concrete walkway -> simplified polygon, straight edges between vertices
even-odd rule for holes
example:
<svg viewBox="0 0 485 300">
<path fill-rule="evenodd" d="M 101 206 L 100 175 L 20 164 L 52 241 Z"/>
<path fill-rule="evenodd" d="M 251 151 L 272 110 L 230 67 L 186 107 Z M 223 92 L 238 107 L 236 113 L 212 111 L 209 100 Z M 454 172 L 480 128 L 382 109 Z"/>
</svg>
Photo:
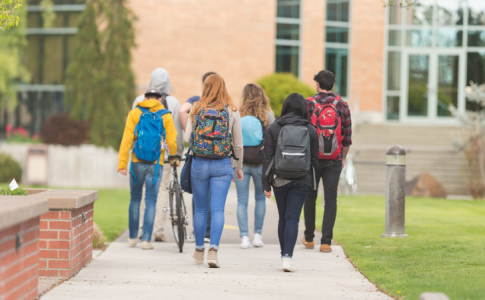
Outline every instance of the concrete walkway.
<svg viewBox="0 0 485 300">
<path fill-rule="evenodd" d="M 235 187 L 231 189 L 226 208 L 226 227 L 223 234 L 219 253 L 220 269 L 210 269 L 205 265 L 196 265 L 190 257 L 194 243 L 187 243 L 182 254 L 173 242 L 156 243 L 153 251 L 144 251 L 139 248 L 130 248 L 124 240 L 112 243 L 105 252 L 101 254 L 76 276 L 51 290 L 40 299 L 45 300 L 86 299 L 94 300 L 99 299 L 217 299 L 223 297 L 227 299 L 292 299 L 305 297 L 309 299 L 323 298 L 328 299 L 393 299 L 379 291 L 345 258 L 345 254 L 340 246 L 333 246 L 333 253 L 320 253 L 318 249 L 306 250 L 298 241 L 294 255 L 294 262 L 297 269 L 297 273 L 284 273 L 280 268 L 279 247 L 276 234 L 277 222 L 277 211 L 274 201 L 267 201 L 267 213 L 263 236 L 266 244 L 263 248 L 239 249 L 239 233 L 237 228 Z M 166 231 L 167 237 L 171 237 L 171 231 Z"/>
</svg>

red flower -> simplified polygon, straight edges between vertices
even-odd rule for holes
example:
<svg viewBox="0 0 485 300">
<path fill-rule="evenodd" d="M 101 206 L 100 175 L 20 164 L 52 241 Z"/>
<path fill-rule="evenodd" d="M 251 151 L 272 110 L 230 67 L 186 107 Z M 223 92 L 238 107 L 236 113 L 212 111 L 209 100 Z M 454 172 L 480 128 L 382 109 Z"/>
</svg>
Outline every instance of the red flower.
<svg viewBox="0 0 485 300">
<path fill-rule="evenodd" d="M 6 133 L 7 137 L 9 137 L 11 132 L 13 128 L 12 129 L 12 125 L 8 124 L 6 127 Z"/>
</svg>

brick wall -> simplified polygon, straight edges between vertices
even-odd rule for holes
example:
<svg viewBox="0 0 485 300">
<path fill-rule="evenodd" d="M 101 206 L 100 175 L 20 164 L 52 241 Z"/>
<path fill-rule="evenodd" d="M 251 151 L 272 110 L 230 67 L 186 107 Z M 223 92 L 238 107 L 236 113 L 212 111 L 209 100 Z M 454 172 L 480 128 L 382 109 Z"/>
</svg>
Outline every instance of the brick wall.
<svg viewBox="0 0 485 300">
<path fill-rule="evenodd" d="M 0 231 L 0 300 L 21 300 L 36 299 L 37 295 L 39 256 L 38 246 L 39 242 L 39 217 L 37 217 Z M 16 249 L 17 233 L 20 235 L 21 247 Z"/>
<path fill-rule="evenodd" d="M 382 111 L 383 82 L 384 78 L 383 70 L 384 54 L 385 14 L 385 9 L 380 1 L 370 0 L 361 0 L 357 1 L 352 1 L 352 12 L 351 37 L 352 41 L 351 50 L 351 93 L 350 98 L 354 99 L 357 91 L 359 95 L 360 107 L 360 111 Z"/>
<path fill-rule="evenodd" d="M 39 274 L 43 276 L 48 276 L 71 277 L 90 261 L 92 257 L 93 227 L 93 203 L 76 209 L 68 210 L 52 210 L 41 216 L 40 225 L 40 249 Z M 86 217 L 83 223 L 83 215 Z"/>
<path fill-rule="evenodd" d="M 137 48 L 133 52 L 133 68 L 140 93 L 148 87 L 151 72 L 158 67 L 165 68 L 171 75 L 171 93 L 183 104 L 189 97 L 201 93 L 201 76 L 208 71 L 214 71 L 223 76 L 230 94 L 234 101 L 238 103 L 245 85 L 273 72 L 275 64 L 275 32 L 276 0 L 226 0 L 222 1 L 206 0 L 155 0 L 140 1 L 130 0 L 130 6 L 139 19 L 136 25 L 137 32 L 136 37 Z"/>
</svg>

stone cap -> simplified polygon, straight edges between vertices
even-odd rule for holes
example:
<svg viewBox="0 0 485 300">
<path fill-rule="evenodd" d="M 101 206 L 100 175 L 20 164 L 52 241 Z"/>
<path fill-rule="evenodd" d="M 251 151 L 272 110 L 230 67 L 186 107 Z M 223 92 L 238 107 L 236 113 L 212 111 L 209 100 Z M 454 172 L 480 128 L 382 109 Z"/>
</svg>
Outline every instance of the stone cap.
<svg viewBox="0 0 485 300">
<path fill-rule="evenodd" d="M 0 196 L 0 230 L 2 230 L 15 225 L 37 217 L 49 211 L 49 203 L 47 198 L 42 198 L 32 199 L 27 196 Z"/>
<path fill-rule="evenodd" d="M 30 199 L 48 199 L 49 209 L 76 209 L 85 206 L 94 202 L 98 199 L 98 191 L 94 190 L 81 190 L 59 189 L 61 190 L 53 189 L 25 189 L 29 192 L 29 196 L 25 196 Z"/>
<path fill-rule="evenodd" d="M 391 147 L 387 150 L 387 151 L 386 155 L 406 155 L 406 152 L 403 147 L 399 146 L 400 145 L 396 145 Z"/>
</svg>

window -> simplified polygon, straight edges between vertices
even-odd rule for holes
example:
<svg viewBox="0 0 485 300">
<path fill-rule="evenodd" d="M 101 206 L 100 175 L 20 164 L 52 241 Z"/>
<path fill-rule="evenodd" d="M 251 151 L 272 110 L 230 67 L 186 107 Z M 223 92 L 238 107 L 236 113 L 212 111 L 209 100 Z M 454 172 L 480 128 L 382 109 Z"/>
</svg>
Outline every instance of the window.
<svg viewBox="0 0 485 300">
<path fill-rule="evenodd" d="M 300 15 L 300 0 L 277 0 L 277 7 L 276 30 L 276 51 L 275 72 L 288 72 L 293 74 L 297 77 L 299 76 L 300 46 L 300 30 L 301 26 Z"/>
<path fill-rule="evenodd" d="M 327 19 L 325 25 L 325 69 L 335 73 L 335 83 L 334 92 L 339 94 L 343 97 L 349 97 L 349 68 L 350 46 L 350 38 L 351 34 L 350 25 L 350 0 L 327 0 Z"/>
<path fill-rule="evenodd" d="M 24 51 L 23 62 L 30 74 L 30 81 L 21 83 L 19 87 L 19 102 L 13 114 L 9 116 L 10 122 L 14 127 L 23 126 L 32 134 L 39 131 L 44 121 L 53 114 L 64 111 L 64 85 L 67 67 L 73 51 L 75 36 L 77 32 L 78 22 L 84 8 L 85 0 L 53 0 L 53 9 L 55 16 L 51 28 L 44 28 L 40 0 L 28 0 L 28 10 L 26 21 L 27 44 Z"/>
<path fill-rule="evenodd" d="M 447 106 L 452 105 L 461 110 L 477 110 L 476 104 L 468 102 L 466 98 L 466 89 L 470 81 L 481 84 L 485 82 L 485 0 L 420 0 L 406 10 L 393 6 L 387 8 L 386 65 L 387 73 L 385 77 L 383 102 L 386 106 L 387 120 L 394 120 L 402 117 L 407 119 L 426 118 L 437 120 L 452 117 Z M 398 109 L 403 108 L 404 112 Z"/>
</svg>

